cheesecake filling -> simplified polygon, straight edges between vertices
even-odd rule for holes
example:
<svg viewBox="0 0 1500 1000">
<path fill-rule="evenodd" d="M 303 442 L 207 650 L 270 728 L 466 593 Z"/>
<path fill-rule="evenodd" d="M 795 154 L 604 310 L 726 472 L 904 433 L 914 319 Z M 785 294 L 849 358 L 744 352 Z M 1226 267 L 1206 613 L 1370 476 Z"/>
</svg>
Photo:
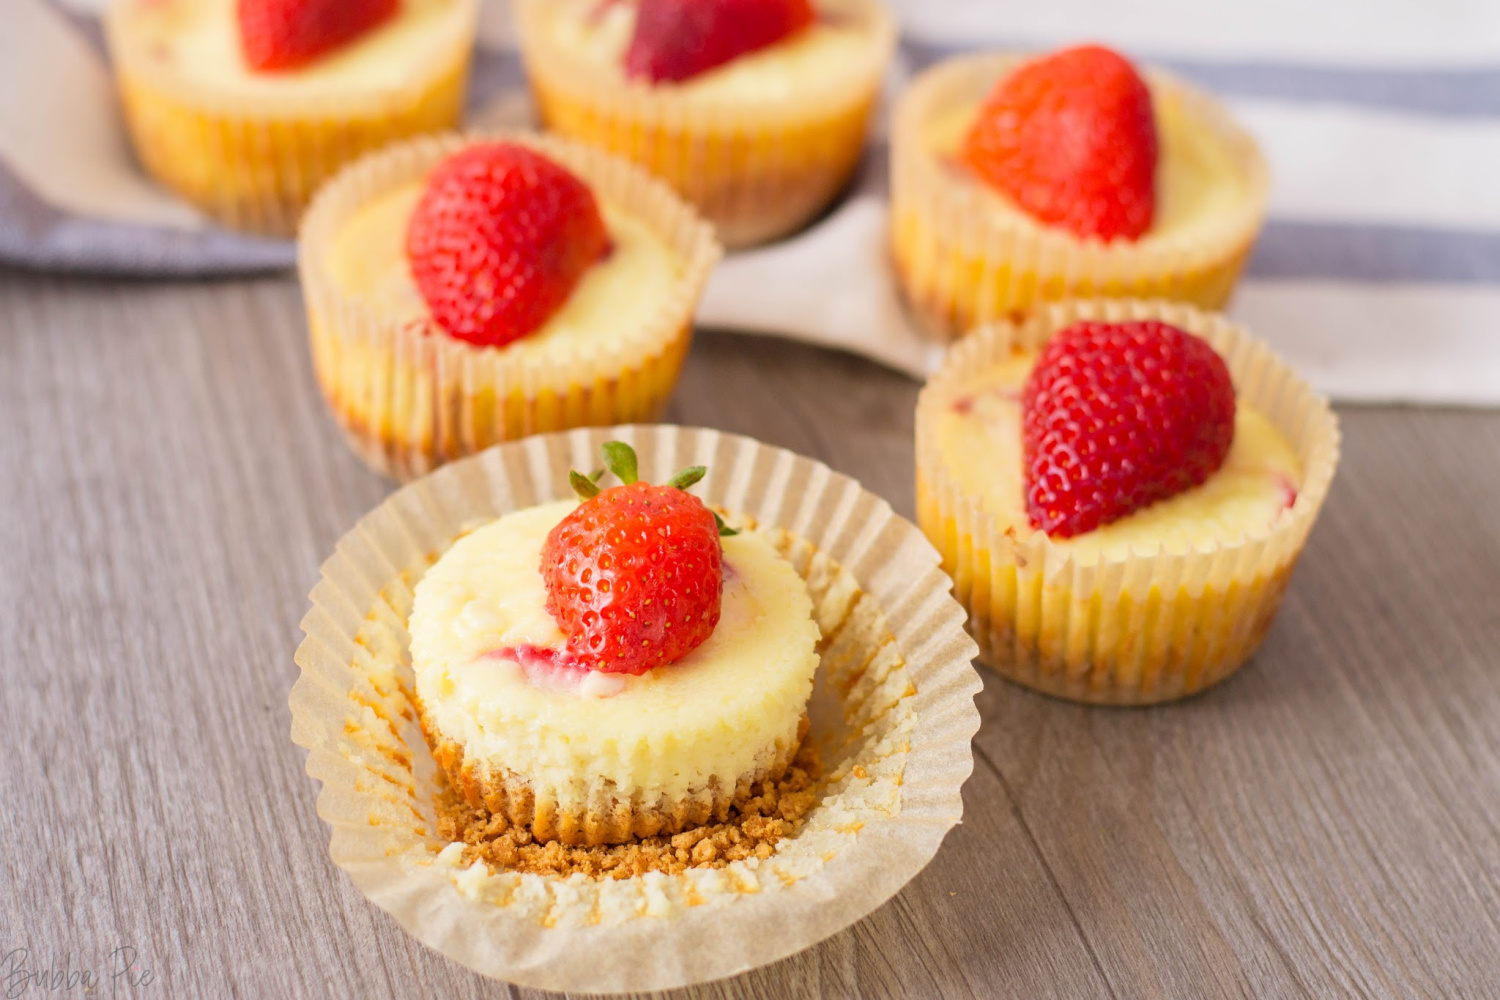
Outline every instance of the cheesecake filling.
<svg viewBox="0 0 1500 1000">
<path fill-rule="evenodd" d="M 591 348 L 598 349 L 650 324 L 681 281 L 682 263 L 669 245 L 646 224 L 605 203 L 599 206 L 612 245 L 606 256 L 584 273 L 566 303 L 539 328 L 503 348 L 547 361 L 566 361 Z M 399 324 L 429 319 L 429 308 L 413 280 L 405 248 L 408 222 L 425 189 L 425 180 L 415 180 L 395 188 L 361 207 L 333 238 L 327 262 L 328 274 L 346 296 L 364 302 L 372 311 Z"/>
<path fill-rule="evenodd" d="M 1251 191 L 1249 182 L 1231 150 L 1212 133 L 1193 121 L 1174 100 L 1154 93 L 1153 100 L 1158 132 L 1159 149 L 1156 176 L 1156 206 L 1151 227 L 1131 245 L 1146 247 L 1165 240 L 1194 237 L 1200 230 L 1216 230 L 1220 219 L 1237 211 Z M 960 162 L 959 151 L 985 97 L 982 93 L 935 116 L 925 129 L 926 148 L 948 168 L 953 182 L 980 190 L 994 212 L 1023 217 L 1038 226 L 1045 226 L 1018 207 L 1002 192 L 983 182 Z"/>
<path fill-rule="evenodd" d="M 431 71 L 432 62 L 451 54 L 456 36 L 466 31 L 468 7 L 457 0 L 402 0 L 395 14 L 360 37 L 295 71 L 257 72 L 246 62 L 241 44 L 235 0 L 130 0 L 129 20 L 138 44 L 150 60 L 184 80 L 254 96 L 340 97 L 404 88 Z"/>
<path fill-rule="evenodd" d="M 856 20 L 821 14 L 818 22 L 786 39 L 679 82 L 653 84 L 690 99 L 761 103 L 794 99 L 810 89 L 821 90 L 847 78 L 849 64 L 868 59 L 870 28 Z M 624 57 L 635 29 L 636 5 L 615 0 L 557 0 L 552 8 L 549 29 L 557 45 L 578 60 L 615 74 L 625 84 Z"/>
<path fill-rule="evenodd" d="M 1082 535 L 1051 540 L 1053 545 L 1087 564 L 1162 548 L 1170 554 L 1183 554 L 1192 549 L 1237 542 L 1248 535 L 1268 531 L 1282 511 L 1294 504 L 1303 477 L 1302 465 L 1290 444 L 1264 416 L 1241 402 L 1237 405 L 1234 441 L 1222 467 L 1202 484 Z M 1035 533 L 1026 510 L 1024 487 L 1021 391 L 1035 362 L 1035 354 L 1019 353 L 966 379 L 937 417 L 936 439 L 946 465 L 965 494 L 982 498 L 984 509 L 1011 525 L 1019 541 Z"/>
<path fill-rule="evenodd" d="M 506 770 L 555 795 L 563 808 L 583 808 L 607 785 L 616 797 L 671 802 L 717 782 L 723 788 L 765 769 L 795 744 L 818 663 L 818 633 L 805 583 L 765 538 L 750 530 L 723 540 L 726 567 L 720 622 L 708 640 L 679 661 L 638 676 L 600 674 L 582 668 L 566 653 L 566 640 L 545 608 L 546 592 L 538 564 L 546 534 L 577 504 L 569 499 L 508 514 L 460 539 L 419 582 L 409 625 L 417 695 L 430 726 L 491 768 Z"/>
</svg>

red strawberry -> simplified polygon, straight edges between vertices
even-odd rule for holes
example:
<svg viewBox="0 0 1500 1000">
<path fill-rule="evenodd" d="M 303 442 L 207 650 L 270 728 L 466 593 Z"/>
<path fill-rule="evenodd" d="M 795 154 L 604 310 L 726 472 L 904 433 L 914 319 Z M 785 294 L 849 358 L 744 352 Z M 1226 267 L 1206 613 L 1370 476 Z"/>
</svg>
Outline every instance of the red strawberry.
<svg viewBox="0 0 1500 1000">
<path fill-rule="evenodd" d="M 360 36 L 393 15 L 398 8 L 399 0 L 238 0 L 237 9 L 242 47 L 248 64 L 255 70 L 268 71 L 291 69 L 302 66 Z"/>
<path fill-rule="evenodd" d="M 653 82 L 685 80 L 749 53 L 773 44 L 811 25 L 816 17 L 809 0 L 640 0 L 634 33 L 624 61 L 627 76 Z"/>
<path fill-rule="evenodd" d="M 1043 222 L 1064 228 L 1081 237 L 1138 239 L 1151 225 L 1154 213 L 1158 140 L 1150 93 L 1130 63 L 1113 51 L 1093 45 L 1060 51 L 1025 64 L 1001 79 L 985 102 L 966 139 L 961 158 L 984 180 L 1009 196 L 1021 209 Z"/>
<path fill-rule="evenodd" d="M 581 277 L 607 249 L 608 238 L 597 204 L 588 186 L 567 170 L 529 148 L 511 142 L 469 145 L 434 168 L 408 226 L 407 249 L 412 275 L 435 320 L 449 335 L 477 345 L 501 346 L 529 334 L 548 320 L 567 300 Z"/>
<path fill-rule="evenodd" d="M 551 530 L 541 553 L 541 571 L 547 590 L 547 609 L 568 639 L 568 651 L 591 669 L 605 672 L 639 674 L 680 659 L 710 637 L 719 620 L 723 573 L 720 534 L 733 534 L 698 498 L 685 492 L 706 471 L 700 466 L 682 471 L 665 487 L 637 481 L 635 453 L 620 441 L 603 445 L 606 463 L 625 483 L 601 491 L 593 478 L 573 472 L 570 479 L 584 502 Z"/>
<path fill-rule="evenodd" d="M 1109 323 L 1083 321 L 1055 334 L 1042 351 L 1024 387 L 1022 398 L 1025 489 L 1031 525 L 1061 539 L 1087 532 L 1202 483 L 1222 465 L 1233 440 L 1236 402 L 1233 384 L 1224 362 L 1206 341 L 1160 321 Z"/>
</svg>

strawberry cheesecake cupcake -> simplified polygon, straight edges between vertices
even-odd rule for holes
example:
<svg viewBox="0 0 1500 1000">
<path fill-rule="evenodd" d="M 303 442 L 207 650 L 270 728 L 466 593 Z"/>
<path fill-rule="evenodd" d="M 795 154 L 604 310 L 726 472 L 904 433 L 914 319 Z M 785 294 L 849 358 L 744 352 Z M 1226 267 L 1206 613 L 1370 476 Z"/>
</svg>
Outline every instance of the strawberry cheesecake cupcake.
<svg viewBox="0 0 1500 1000">
<path fill-rule="evenodd" d="M 1053 695 L 1099 703 L 1150 703 L 1192 694 L 1222 680 L 1250 656 L 1266 633 L 1333 476 L 1340 438 L 1330 407 L 1262 345 L 1221 317 L 1181 305 L 1102 300 L 1046 306 L 1023 323 L 987 326 L 958 344 L 920 396 L 917 415 L 918 503 L 920 525 L 943 554 L 985 663 L 1011 679 Z"/>
<path fill-rule="evenodd" d="M 661 184 L 621 159 L 581 144 L 517 134 L 467 138 L 452 136 L 415 140 L 367 158 L 334 179 L 313 204 L 299 238 L 299 267 L 307 305 L 315 371 L 330 407 L 362 457 L 378 470 L 403 480 L 501 441 L 550 430 L 651 420 L 665 404 L 690 343 L 695 306 L 720 251 L 709 226 Z"/>
<path fill-rule="evenodd" d="M 1030 59 L 1007 55 L 970 55 L 945 61 L 922 74 L 903 95 L 892 120 L 892 247 L 900 281 L 919 318 L 939 339 L 952 339 L 980 322 L 1008 318 L 1019 321 L 1042 301 L 1093 296 L 1166 298 L 1218 309 L 1226 302 L 1263 223 L 1269 174 L 1256 144 L 1213 99 L 1161 72 L 1142 74 L 1125 58 L 1100 46 L 1084 46 Z"/>
<path fill-rule="evenodd" d="M 635 453 L 621 442 L 604 445 L 605 463 L 622 484 L 601 489 L 603 473 L 571 475 L 579 500 L 547 503 L 508 514 L 471 531 L 443 555 L 416 586 L 409 626 L 416 701 L 425 734 L 441 767 L 469 801 L 528 829 L 536 840 L 597 845 L 667 834 L 725 818 L 758 782 L 775 780 L 786 770 L 806 732 L 819 635 L 806 585 L 791 564 L 757 532 L 737 533 L 687 490 L 706 473 L 702 466 L 685 470 L 662 487 L 638 481 Z"/>
<path fill-rule="evenodd" d="M 784 235 L 810 220 L 845 186 L 861 156 L 869 114 L 876 100 L 895 39 L 893 21 L 876 0 L 519 0 L 517 10 L 522 52 L 546 126 L 626 155 L 666 180 L 716 225 L 721 239 L 730 247 L 748 246 Z"/>
<path fill-rule="evenodd" d="M 154 177 L 224 225 L 258 233 L 290 236 L 315 190 L 346 163 L 368 151 L 409 136 L 452 128 L 460 118 L 476 26 L 478 0 L 113 0 L 105 15 L 106 36 L 129 130 L 140 161 Z"/>
</svg>

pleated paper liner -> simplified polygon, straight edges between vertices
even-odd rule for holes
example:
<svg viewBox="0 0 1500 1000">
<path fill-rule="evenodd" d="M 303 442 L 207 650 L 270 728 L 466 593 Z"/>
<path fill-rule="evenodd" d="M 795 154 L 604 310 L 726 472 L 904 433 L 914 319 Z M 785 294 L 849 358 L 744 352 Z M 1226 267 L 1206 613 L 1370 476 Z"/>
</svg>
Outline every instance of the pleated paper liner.
<svg viewBox="0 0 1500 1000">
<path fill-rule="evenodd" d="M 414 478 L 449 460 L 527 435 L 578 427 L 657 419 L 673 389 L 693 334 L 692 319 L 709 274 L 722 252 L 707 224 L 667 187 L 623 159 L 578 142 L 524 133 L 493 132 L 418 138 L 365 158 L 339 175 L 318 196 L 303 225 L 299 245 L 299 269 L 306 303 L 315 371 L 326 400 L 354 449 L 373 469 L 402 481 Z M 428 320 L 411 324 L 382 313 L 361 298 L 346 295 L 327 272 L 328 248 L 348 218 L 385 192 L 424 177 L 433 165 L 469 141 L 511 140 L 532 147 L 585 179 L 598 198 L 648 224 L 679 257 L 680 278 L 649 321 L 638 329 L 621 329 L 568 354 L 531 352 L 524 339 L 501 348 L 476 346 L 448 336 Z"/>
<path fill-rule="evenodd" d="M 317 811 L 332 827 L 330 854 L 365 894 L 422 941 L 477 972 L 536 988 L 589 991 L 660 990 L 728 976 L 794 954 L 875 910 L 923 868 L 962 813 L 960 788 L 973 767 L 969 741 L 977 729 L 975 650 L 936 553 L 918 530 L 853 481 L 808 458 L 717 431 L 661 426 L 634 426 L 550 434 L 507 444 L 448 466 L 394 493 L 341 540 L 314 590 L 297 659 L 302 672 L 290 695 L 294 741 L 309 750 L 307 771 L 322 782 Z M 799 831 L 780 841 L 770 859 L 616 881 L 491 872 L 480 864 L 466 869 L 435 833 L 436 766 L 413 718 L 406 626 L 413 588 L 430 564 L 466 529 L 513 510 L 568 495 L 567 469 L 592 467 L 604 440 L 628 440 L 638 452 L 643 478 L 661 482 L 687 464 L 707 465 L 709 474 L 695 492 L 769 534 L 807 582 L 824 639 L 809 716 L 827 775 L 818 802 Z"/>
<path fill-rule="evenodd" d="M 918 509 L 920 524 L 942 553 L 985 664 L 1011 680 L 1058 697 L 1103 704 L 1147 704 L 1197 693 L 1227 677 L 1255 651 L 1269 628 L 1298 557 L 1329 489 L 1339 455 L 1340 431 L 1330 406 L 1265 345 L 1223 317 L 1181 304 L 1117 299 L 1049 304 L 1022 324 L 1000 323 L 980 329 L 954 346 L 919 398 L 917 417 Z M 1017 540 L 1006 532 L 1010 524 L 964 490 L 942 458 L 935 435 L 936 415 L 968 377 L 1018 350 L 1036 351 L 1053 333 L 1079 320 L 1159 319 L 1205 338 L 1228 363 L 1240 401 L 1266 417 L 1293 447 L 1305 470 L 1297 498 L 1268 528 L 1231 543 L 1204 546 L 1182 554 L 1136 550 L 1127 557 L 1080 562 L 1040 531 Z"/>
<path fill-rule="evenodd" d="M 368 152 L 410 136 L 455 128 L 462 113 L 480 0 L 452 0 L 443 35 L 420 71 L 400 86 L 347 95 L 252 94 L 219 85 L 181 78 L 153 52 L 152 44 L 135 23 L 155 5 L 152 0 L 112 0 L 104 19 L 107 41 L 128 127 L 139 159 L 152 176 L 226 227 L 268 235 L 292 236 L 304 210 L 319 186 L 346 164 Z"/>
<path fill-rule="evenodd" d="M 1068 298 L 1109 297 L 1170 299 L 1216 310 L 1228 300 L 1263 223 L 1270 175 L 1256 143 L 1211 96 L 1161 71 L 1145 73 L 1157 107 L 1173 107 L 1196 128 L 1211 134 L 1230 155 L 1246 184 L 1246 194 L 1237 204 L 1194 232 L 1143 241 L 1082 239 L 1066 231 L 1039 223 L 1019 211 L 997 212 L 993 194 L 976 182 L 962 182 L 928 147 L 923 133 L 935 117 L 978 102 L 1023 57 L 991 54 L 952 58 L 925 72 L 903 94 L 894 113 L 892 128 L 892 249 L 901 286 L 923 326 L 938 340 L 952 340 L 978 324 L 1003 319 L 1019 320 L 1043 302 Z"/>
<path fill-rule="evenodd" d="M 705 100 L 674 84 L 651 85 L 624 79 L 620 70 L 583 58 L 557 41 L 555 24 L 565 18 L 594 16 L 596 0 L 518 0 L 516 11 L 523 58 L 546 127 L 625 155 L 664 179 L 714 223 L 720 239 L 732 249 L 753 245 L 790 233 L 814 217 L 848 182 L 862 155 L 868 120 L 879 93 L 895 40 L 895 23 L 877 0 L 819 0 L 819 16 L 860 27 L 866 43 L 835 82 L 753 101 Z"/>
</svg>

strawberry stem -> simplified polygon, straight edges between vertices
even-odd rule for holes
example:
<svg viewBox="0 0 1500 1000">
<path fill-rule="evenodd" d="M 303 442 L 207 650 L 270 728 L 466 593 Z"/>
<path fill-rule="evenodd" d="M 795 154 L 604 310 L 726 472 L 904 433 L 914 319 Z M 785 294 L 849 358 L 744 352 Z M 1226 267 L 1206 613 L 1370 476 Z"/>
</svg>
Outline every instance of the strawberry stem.
<svg viewBox="0 0 1500 1000">
<path fill-rule="evenodd" d="M 600 447 L 607 470 L 613 472 L 624 484 L 628 485 L 638 481 L 638 460 L 632 446 L 620 441 L 607 441 Z M 602 492 L 598 482 L 606 472 L 603 468 L 588 476 L 571 469 L 569 473 L 570 485 L 581 500 L 589 500 Z M 667 482 L 665 486 L 685 491 L 703 479 L 707 471 L 705 466 L 691 466 L 680 471 Z M 712 512 L 720 537 L 736 536 L 740 531 L 728 526 L 717 512 Z"/>
</svg>

